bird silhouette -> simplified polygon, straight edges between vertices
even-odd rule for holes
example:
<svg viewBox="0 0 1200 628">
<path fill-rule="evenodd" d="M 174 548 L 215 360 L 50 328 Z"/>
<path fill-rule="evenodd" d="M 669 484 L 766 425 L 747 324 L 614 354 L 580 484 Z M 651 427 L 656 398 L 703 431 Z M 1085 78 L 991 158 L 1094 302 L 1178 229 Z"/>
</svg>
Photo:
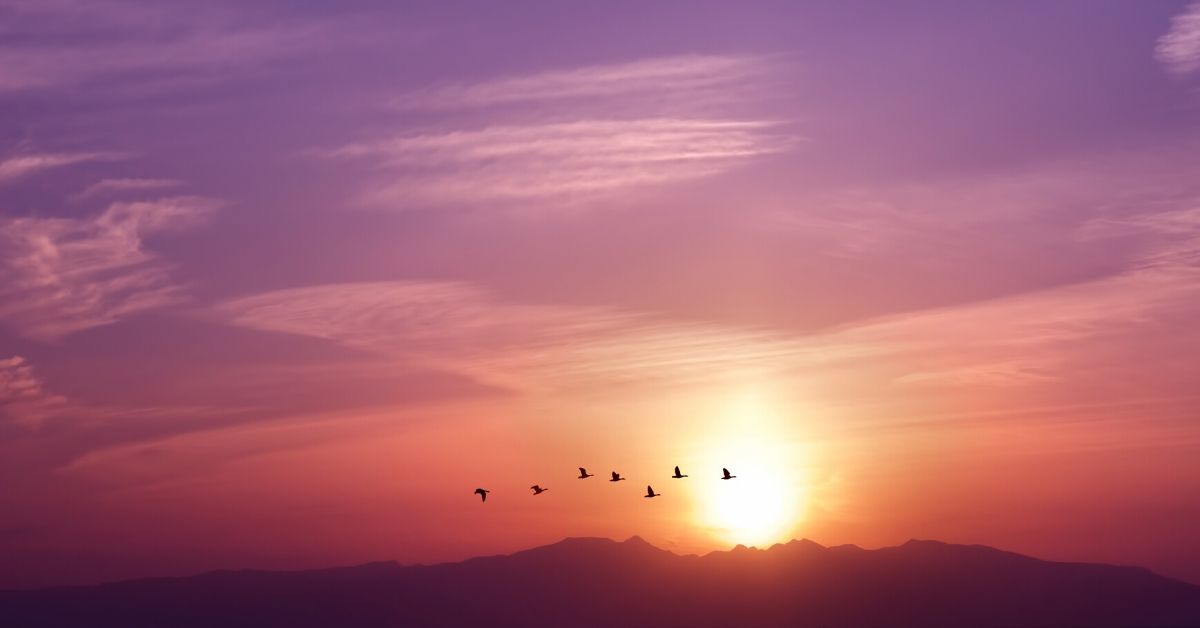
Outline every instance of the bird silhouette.
<svg viewBox="0 0 1200 628">
<path fill-rule="evenodd" d="M 674 475 L 670 477 L 677 479 L 689 477 L 685 474 L 681 474 L 680 467 L 675 465 L 674 471 Z"/>
<path fill-rule="evenodd" d="M 579 467 L 580 474 L 577 479 L 584 479 L 595 476 L 592 474 L 588 474 L 584 467 Z"/>
<path fill-rule="evenodd" d="M 487 494 L 491 491 L 481 488 L 476 488 L 474 493 L 480 495 L 482 502 L 486 502 Z"/>
<path fill-rule="evenodd" d="M 738 476 L 731 475 L 728 469 L 726 468 L 722 469 L 723 473 L 723 477 L 720 479 L 724 480 L 733 479 L 737 477 Z"/>
<path fill-rule="evenodd" d="M 662 495 L 659 493 L 655 493 L 651 485 L 647 485 L 647 494 L 643 497 L 648 498 L 652 498 Z"/>
<path fill-rule="evenodd" d="M 538 495 L 550 489 L 547 488 L 543 488 L 536 484 L 530 487 L 533 492 L 533 495 Z"/>
<path fill-rule="evenodd" d="M 611 479 L 608 481 L 613 482 L 622 481 L 627 478 L 620 477 L 618 472 L 614 471 L 611 474 Z"/>
</svg>

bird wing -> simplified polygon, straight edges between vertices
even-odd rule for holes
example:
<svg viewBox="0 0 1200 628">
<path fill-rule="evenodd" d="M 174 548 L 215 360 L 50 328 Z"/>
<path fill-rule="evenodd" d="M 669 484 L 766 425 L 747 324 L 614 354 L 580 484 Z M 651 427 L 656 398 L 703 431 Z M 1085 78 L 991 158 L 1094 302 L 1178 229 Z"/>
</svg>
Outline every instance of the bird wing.
<svg viewBox="0 0 1200 628">
<path fill-rule="evenodd" d="M 653 496 L 654 494 L 653 490 L 651 485 L 647 485 L 647 496 Z"/>
<path fill-rule="evenodd" d="M 681 475 L 680 468 L 679 466 L 675 466 L 674 472 L 675 470 L 675 475 L 677 476 Z"/>
<path fill-rule="evenodd" d="M 723 473 L 726 477 L 730 476 L 730 473 L 728 469 L 727 468 L 723 468 Z"/>
<path fill-rule="evenodd" d="M 581 478 L 583 476 L 584 476 L 588 475 L 585 468 L 581 467 L 579 469 Z"/>
<path fill-rule="evenodd" d="M 613 480 L 615 480 L 619 479 L 619 475 L 618 472 L 614 471 L 613 471 L 611 475 Z"/>
</svg>

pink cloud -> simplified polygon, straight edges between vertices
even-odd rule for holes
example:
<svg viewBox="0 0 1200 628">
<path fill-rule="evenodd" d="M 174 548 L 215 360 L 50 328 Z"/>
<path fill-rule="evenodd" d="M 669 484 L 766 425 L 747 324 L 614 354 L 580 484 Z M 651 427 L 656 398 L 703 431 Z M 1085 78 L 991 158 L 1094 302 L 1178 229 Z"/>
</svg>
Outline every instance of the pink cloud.
<svg viewBox="0 0 1200 628">
<path fill-rule="evenodd" d="M 22 356 L 13 356 L 9 358 L 0 359 L 0 415 L 26 427 L 34 427 L 46 418 L 53 416 L 62 410 L 66 404 L 66 398 L 46 392 L 41 382 L 34 374 L 32 366 Z"/>
<path fill-rule="evenodd" d="M 67 166 L 80 163 L 100 161 L 110 161 L 124 159 L 124 155 L 116 153 L 90 152 L 92 153 L 39 153 L 15 155 L 0 161 L 0 187 L 43 171 Z"/>
<path fill-rule="evenodd" d="M 1193 2 L 1180 14 L 1172 18 L 1169 31 L 1158 39 L 1155 52 L 1158 59 L 1172 72 L 1181 75 L 1186 75 L 1200 70 L 1200 2 Z"/>
<path fill-rule="evenodd" d="M 401 135 L 382 141 L 351 144 L 330 152 L 331 157 L 347 159 L 368 159 L 388 175 L 366 192 L 369 205 L 390 206 L 514 200 L 552 199 L 558 202 L 585 199 L 633 187 L 677 182 L 718 174 L 746 163 L 753 158 L 787 150 L 796 140 L 778 133 L 779 126 L 769 121 L 678 119 L 639 119 L 631 120 L 583 120 L 570 122 L 491 127 L 420 135 Z"/>
<path fill-rule="evenodd" d="M 0 239 L 3 243 L 0 263 L 0 320 L 29 338 L 53 340 L 83 329 L 111 323 L 132 313 L 178 303 L 184 298 L 179 288 L 169 279 L 170 266 L 145 248 L 144 238 L 153 234 L 192 226 L 220 205 L 209 199 L 183 197 L 113 204 L 100 214 L 89 218 L 0 218 Z"/>
<path fill-rule="evenodd" d="M 684 55 L 645 59 L 619 64 L 597 65 L 517 76 L 509 76 L 472 83 L 447 84 L 405 93 L 395 98 L 392 104 L 400 109 L 461 109 L 518 103 L 611 98 L 678 98 L 674 104 L 695 106 L 725 100 L 731 91 L 743 91 L 760 86 L 773 66 L 772 58 L 752 55 Z"/>
<path fill-rule="evenodd" d="M 75 196 L 76 199 L 82 199 L 105 195 L 117 194 L 125 192 L 139 192 L 149 190 L 155 190 L 180 186 L 183 182 L 172 179 L 124 178 L 108 178 L 99 181 L 91 185 Z"/>
</svg>

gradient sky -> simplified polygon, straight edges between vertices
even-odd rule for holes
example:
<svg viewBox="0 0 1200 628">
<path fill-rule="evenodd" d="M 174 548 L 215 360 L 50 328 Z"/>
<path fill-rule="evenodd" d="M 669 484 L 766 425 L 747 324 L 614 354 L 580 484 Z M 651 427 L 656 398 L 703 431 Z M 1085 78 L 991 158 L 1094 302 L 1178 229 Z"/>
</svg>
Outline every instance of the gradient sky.
<svg viewBox="0 0 1200 628">
<path fill-rule="evenodd" d="M 681 553 L 801 538 L 874 547 L 919 538 L 986 544 L 1050 559 L 1131 563 L 1200 583 L 1200 3 L 1108 1 L 1044 2 L 574 3 L 206 2 L 183 5 L 82 0 L 0 0 L 0 587 L 86 582 L 227 568 L 304 568 L 390 559 L 412 564 L 511 551 L 572 536 L 641 537 Z M 619 469 L 629 483 L 573 479 L 580 464 L 601 475 Z M 470 493 L 479 485 L 494 491 L 485 506 Z M 641 500 L 647 481 L 665 495 Z M 677 463 L 690 479 L 666 479 Z M 722 465 L 740 478 L 719 482 Z"/>
</svg>

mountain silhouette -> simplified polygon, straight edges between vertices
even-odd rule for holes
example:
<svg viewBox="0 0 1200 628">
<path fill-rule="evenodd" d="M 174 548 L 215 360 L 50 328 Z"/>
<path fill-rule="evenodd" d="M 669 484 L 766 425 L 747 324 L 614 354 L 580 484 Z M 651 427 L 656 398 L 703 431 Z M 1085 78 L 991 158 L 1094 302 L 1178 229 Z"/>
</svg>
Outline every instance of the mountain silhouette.
<svg viewBox="0 0 1200 628">
<path fill-rule="evenodd" d="M 29 627 L 246 626 L 546 626 L 1200 626 L 1200 588 L 1134 567 L 1044 561 L 991 548 L 915 540 L 896 547 L 866 550 L 853 546 L 825 547 L 804 539 L 761 550 L 739 546 L 730 551 L 682 557 L 634 537 L 624 542 L 593 538 L 574 538 L 513 554 L 427 566 L 374 563 L 353 567 L 291 572 L 220 571 L 190 577 L 135 580 L 95 586 L 0 592 L 0 625 Z"/>
</svg>

